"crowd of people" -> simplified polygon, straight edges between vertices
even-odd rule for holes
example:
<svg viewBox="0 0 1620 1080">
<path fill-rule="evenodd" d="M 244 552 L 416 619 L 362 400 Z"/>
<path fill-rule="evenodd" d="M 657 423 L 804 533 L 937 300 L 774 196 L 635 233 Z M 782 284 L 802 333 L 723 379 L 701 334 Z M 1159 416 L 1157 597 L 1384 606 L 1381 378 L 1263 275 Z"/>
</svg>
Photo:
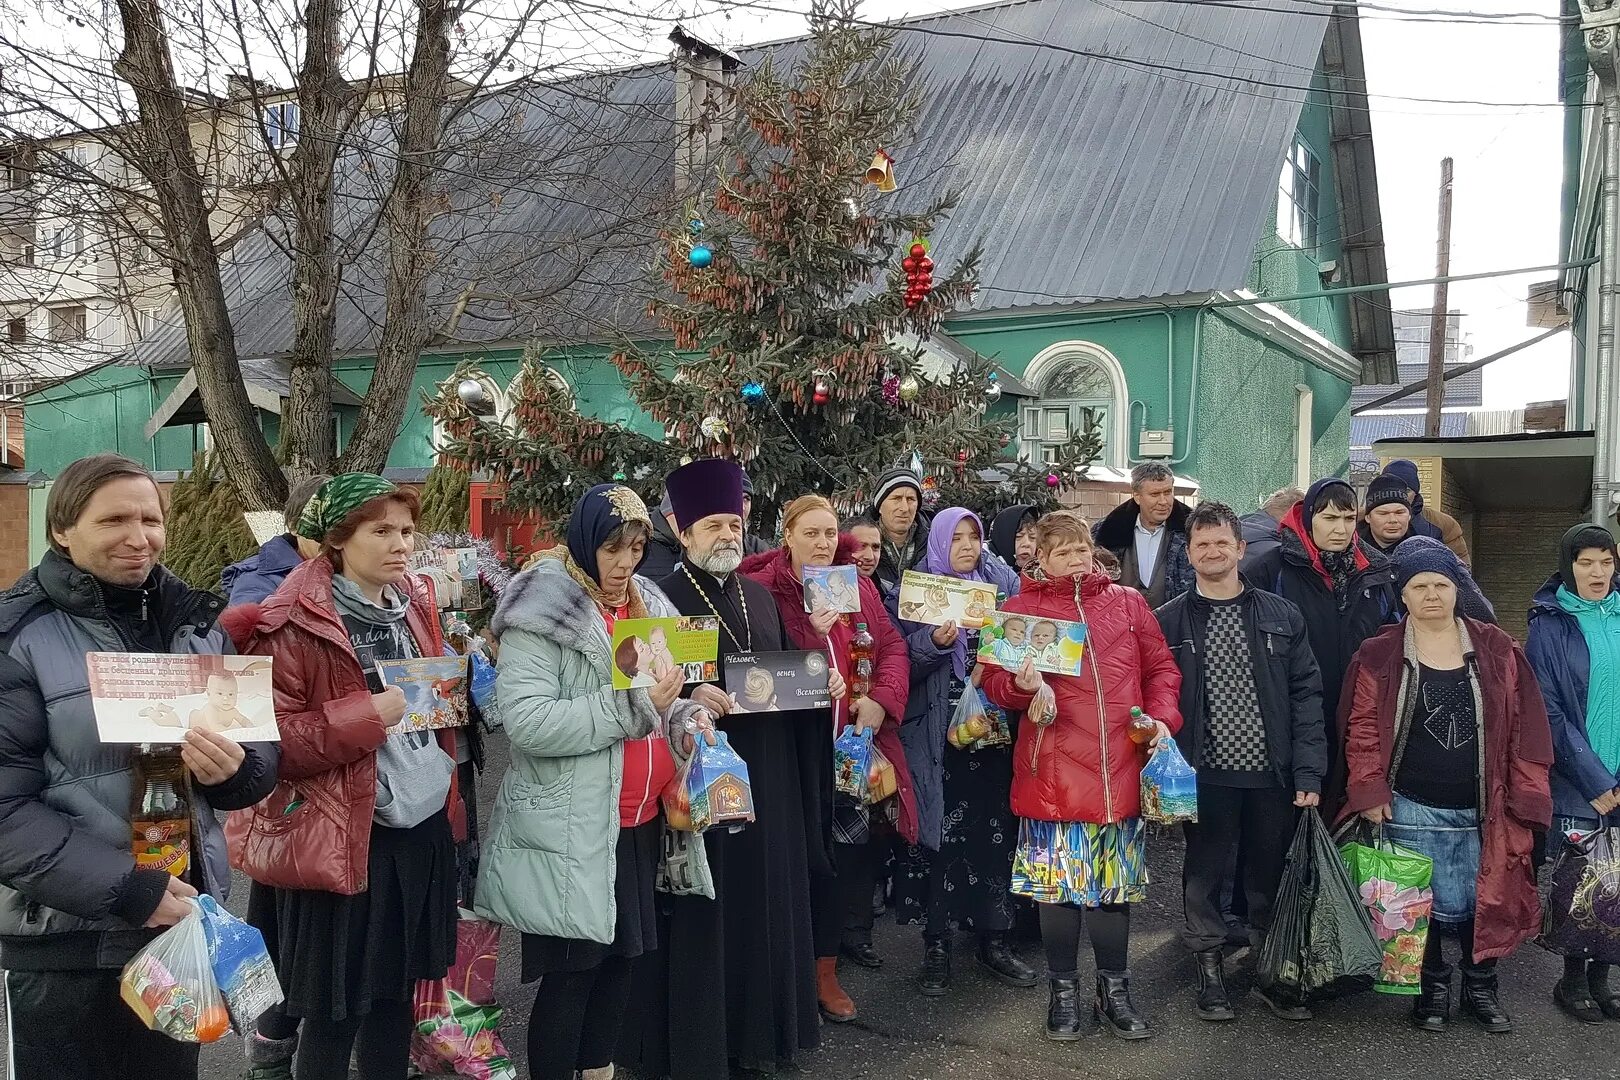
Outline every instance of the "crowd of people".
<svg viewBox="0 0 1620 1080">
<path fill-rule="evenodd" d="M 285 997 L 245 1038 L 253 1080 L 400 1080 L 406 1075 L 414 986 L 453 963 L 460 905 L 521 934 L 521 979 L 537 987 L 528 1033 L 528 1074 L 540 1080 L 608 1080 L 621 1065 L 643 1076 L 698 1080 L 789 1065 L 860 1008 L 839 981 L 839 963 L 884 966 L 871 932 L 880 909 L 921 930 L 920 995 L 951 993 L 954 933 L 971 933 L 974 961 L 1007 986 L 1032 988 L 1043 979 L 1013 945 L 1021 922 L 1038 929 L 1045 962 L 1047 1037 L 1073 1041 L 1096 1025 L 1128 1041 L 1159 1030 L 1132 998 L 1130 913 L 1150 887 L 1139 775 L 1170 740 L 1197 770 L 1198 821 L 1185 827 L 1182 910 L 1196 1016 L 1215 1023 L 1237 1016 L 1224 965 L 1235 948 L 1264 941 L 1299 813 L 1365 824 L 1433 859 L 1434 915 L 1410 1022 L 1438 1032 L 1453 1015 L 1446 939 L 1458 940 L 1461 1011 L 1491 1033 L 1512 1029 L 1497 992 L 1496 964 L 1541 928 L 1534 866 L 1568 834 L 1620 824 L 1620 612 L 1614 536 L 1595 524 L 1571 528 L 1531 604 L 1528 648 L 1506 635 L 1468 571 L 1459 528 L 1422 502 L 1415 470 L 1398 461 L 1372 482 L 1364 502 L 1339 478 L 1276 494 L 1244 519 L 1220 502 L 1180 503 L 1166 465 L 1136 467 L 1130 497 L 1093 526 L 1077 512 L 1010 505 L 986 523 L 965 507 L 927 508 L 921 478 L 901 468 L 875 478 L 870 513 L 842 522 L 826 498 L 808 493 L 785 505 L 779 545 L 748 533 L 751 487 L 735 463 L 699 459 L 672 472 L 654 513 L 624 484 L 596 485 L 500 597 L 490 625 L 509 762 L 481 837 L 474 792 L 482 750 L 476 727 L 390 734 L 407 702 L 375 679 L 374 661 L 441 655 L 446 647 L 430 585 L 409 570 L 420 509 L 416 493 L 370 473 L 318 477 L 294 490 L 285 533 L 225 576 L 231 604 L 187 587 L 162 567 L 165 505 L 154 476 L 136 461 L 100 454 L 64 469 L 47 499 L 50 551 L 0 602 L 0 966 L 5 967 L 13 1078 L 195 1078 L 198 1048 L 150 1031 L 119 1000 L 119 969 L 143 943 L 187 914 L 198 891 L 224 897 L 233 865 L 251 881 L 246 917 L 265 936 Z M 184 735 L 197 857 L 183 876 L 136 865 L 130 850 L 130 749 L 98 740 L 84 654 L 100 651 L 269 655 L 280 743 L 239 743 L 199 730 Z M 824 652 L 830 706 L 742 713 L 728 679 L 688 685 L 678 664 L 646 686 L 614 689 L 610 648 L 617 620 L 680 615 L 715 619 L 722 653 Z M 1004 611 L 1087 627 L 1077 674 L 978 663 L 977 628 L 903 620 L 897 594 L 908 570 L 985 584 Z M 696 834 L 667 828 L 659 795 L 695 751 L 723 736 L 747 764 L 756 814 L 751 825 Z M 874 807 L 837 790 L 832 744 L 846 726 L 869 735 L 896 769 L 894 798 Z M 1607 964 L 1571 955 L 1552 994 L 1565 1013 L 1590 1024 L 1620 1018 Z M 858 569 L 859 612 L 806 611 L 804 570 L 836 564 Z M 1009 738 L 961 742 L 949 729 L 974 697 Z M 1284 1020 L 1310 1020 L 1306 1005 L 1262 992 L 1265 1005 Z M 857 625 L 870 635 L 870 668 L 849 667 Z M 1082 990 L 1081 934 L 1090 942 L 1094 983 Z"/>
</svg>

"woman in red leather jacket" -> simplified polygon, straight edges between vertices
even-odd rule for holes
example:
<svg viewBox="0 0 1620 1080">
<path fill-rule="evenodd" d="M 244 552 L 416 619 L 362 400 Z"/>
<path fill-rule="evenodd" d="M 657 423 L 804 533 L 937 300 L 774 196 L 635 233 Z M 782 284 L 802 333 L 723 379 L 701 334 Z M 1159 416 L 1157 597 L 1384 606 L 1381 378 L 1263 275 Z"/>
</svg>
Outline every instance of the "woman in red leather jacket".
<svg viewBox="0 0 1620 1080">
<path fill-rule="evenodd" d="M 280 782 L 268 800 L 231 816 L 231 862 L 254 882 L 248 915 L 266 937 L 287 1001 L 264 1016 L 249 1039 L 249 1064 L 273 1077 L 295 1053 L 298 1080 L 346 1080 L 355 1044 L 361 1080 L 397 1080 L 407 1072 L 414 983 L 443 976 L 454 958 L 457 915 L 455 833 L 462 828 L 452 730 L 390 733 L 405 714 L 406 697 L 398 687 L 383 688 L 374 665 L 381 660 L 443 655 L 443 644 L 431 591 L 407 569 L 419 513 L 418 495 L 373 474 L 343 474 L 327 481 L 305 507 L 297 532 L 321 544 L 321 553 L 297 567 L 269 600 L 228 610 L 221 619 L 242 653 L 274 658 L 272 680 L 282 751 Z"/>
<path fill-rule="evenodd" d="M 817 494 L 794 499 L 783 511 L 783 547 L 746 558 L 739 571 L 767 587 L 775 598 L 786 630 L 796 648 L 825 650 L 842 684 L 853 681 L 845 660 L 858 623 L 864 622 L 875 642 L 870 694 L 858 700 L 834 699 L 829 722 L 828 758 L 833 737 L 846 725 L 874 729 L 874 744 L 895 767 L 898 791 L 893 800 L 871 809 L 828 790 L 824 797 L 832 808 L 835 878 L 816 881 L 813 914 L 818 976 L 818 1000 L 823 1016 L 834 1023 L 854 1020 L 857 1010 L 837 979 L 836 964 L 840 951 L 864 967 L 879 967 L 882 962 L 871 943 L 872 899 L 880 851 L 887 849 L 870 835 L 887 829 L 890 809 L 894 826 L 909 844 L 917 840 L 917 819 L 910 776 L 898 732 L 906 711 L 910 666 L 905 642 L 890 622 L 875 583 L 857 575 L 860 612 L 844 613 L 829 609 L 808 614 L 802 577 L 805 566 L 853 565 L 855 541 L 838 533 L 838 520 L 829 501 Z"/>
<path fill-rule="evenodd" d="M 1135 590 L 1117 585 L 1094 566 L 1088 524 L 1076 513 L 1057 510 L 1038 524 L 1037 557 L 1043 577 L 1025 578 L 1021 591 L 1003 610 L 1085 623 L 1087 632 L 1080 675 L 1042 674 L 1029 661 L 1018 672 L 990 666 L 982 688 L 993 703 L 1019 712 L 1029 710 L 1043 684 L 1055 698 L 1056 716 L 1047 723 L 1031 714 L 1018 726 L 1010 807 L 1021 820 L 1011 891 L 1037 901 L 1051 984 L 1047 1036 L 1066 1042 L 1083 1036 L 1076 967 L 1082 910 L 1096 960 L 1095 1013 L 1116 1036 L 1134 1040 L 1155 1034 L 1131 1001 L 1128 970 L 1129 904 L 1146 898 L 1145 829 L 1139 814 L 1139 775 L 1151 751 L 1129 739 L 1130 710 L 1135 705 L 1159 724 L 1155 746 L 1179 729 L 1180 672 L 1145 599 Z"/>
</svg>

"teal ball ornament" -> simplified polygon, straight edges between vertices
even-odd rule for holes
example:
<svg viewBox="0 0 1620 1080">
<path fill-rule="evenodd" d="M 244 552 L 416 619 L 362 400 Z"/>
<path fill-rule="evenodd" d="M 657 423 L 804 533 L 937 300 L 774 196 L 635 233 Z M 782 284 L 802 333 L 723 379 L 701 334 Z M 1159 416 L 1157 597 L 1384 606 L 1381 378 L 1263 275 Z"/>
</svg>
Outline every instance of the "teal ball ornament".
<svg viewBox="0 0 1620 1080">
<path fill-rule="evenodd" d="M 690 265 L 698 269 L 703 269 L 709 267 L 713 260 L 713 252 L 709 247 L 702 245 L 696 245 L 689 251 L 688 258 Z"/>
</svg>

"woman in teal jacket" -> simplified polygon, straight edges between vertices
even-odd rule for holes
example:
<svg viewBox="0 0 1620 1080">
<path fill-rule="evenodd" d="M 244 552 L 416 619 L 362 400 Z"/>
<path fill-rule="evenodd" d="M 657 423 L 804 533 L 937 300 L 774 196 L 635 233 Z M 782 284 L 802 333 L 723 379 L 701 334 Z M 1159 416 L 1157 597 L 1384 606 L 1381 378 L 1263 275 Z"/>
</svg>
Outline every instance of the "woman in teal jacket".
<svg viewBox="0 0 1620 1080">
<path fill-rule="evenodd" d="M 568 523 L 566 543 L 540 554 L 509 586 L 492 623 L 502 645 L 496 691 L 511 749 L 511 764 L 498 793 L 477 892 L 478 913 L 522 931 L 522 979 L 540 982 L 528 1030 L 530 1075 L 539 1080 L 605 1079 L 612 1076 L 612 1059 L 630 988 L 631 961 L 658 946 L 653 891 L 662 844 L 661 791 L 675 773 L 675 754 L 689 752 L 689 735 L 710 722 L 701 708 L 679 698 L 684 678 L 678 665 L 648 688 L 613 690 L 610 644 L 617 619 L 673 616 L 678 613 L 654 585 L 634 575 L 652 528 L 646 508 L 630 488 L 601 484 L 584 494 Z M 690 854 L 701 861 L 701 846 L 693 843 Z"/>
</svg>

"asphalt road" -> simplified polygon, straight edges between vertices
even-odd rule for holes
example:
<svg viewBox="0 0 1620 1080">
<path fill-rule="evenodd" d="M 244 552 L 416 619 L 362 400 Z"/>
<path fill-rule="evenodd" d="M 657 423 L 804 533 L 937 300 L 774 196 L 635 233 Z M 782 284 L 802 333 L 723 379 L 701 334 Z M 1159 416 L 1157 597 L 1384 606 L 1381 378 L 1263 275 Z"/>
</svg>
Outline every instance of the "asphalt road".
<svg viewBox="0 0 1620 1080">
<path fill-rule="evenodd" d="M 1046 989 L 1010 989 L 992 980 L 973 963 L 970 938 L 958 936 L 954 989 L 942 999 L 922 998 L 914 989 L 922 950 L 918 930 L 881 921 L 876 939 L 886 967 L 874 973 L 845 964 L 844 984 L 861 1010 L 855 1023 L 823 1027 L 823 1046 L 792 1073 L 807 1080 L 1043 1080 L 1123 1078 L 1348 1077 L 1387 1080 L 1620 1078 L 1620 1022 L 1589 1029 L 1561 1015 L 1549 999 L 1560 961 L 1531 945 L 1502 964 L 1503 1001 L 1518 1022 L 1515 1033 L 1493 1037 L 1463 1021 L 1441 1036 L 1419 1033 L 1405 1024 L 1409 1000 L 1370 993 L 1321 1006 L 1314 1021 L 1299 1025 L 1276 1020 L 1253 995 L 1238 1002 L 1239 1019 L 1222 1025 L 1198 1021 L 1191 1008 L 1191 965 L 1177 939 L 1180 840 L 1170 833 L 1155 837 L 1149 860 L 1156 883 L 1147 902 L 1136 907 L 1131 954 L 1137 1003 L 1158 1027 L 1158 1037 L 1130 1044 L 1098 1032 L 1079 1042 L 1056 1045 L 1043 1038 Z M 521 1066 L 532 991 L 518 984 L 516 935 L 504 937 L 499 997 L 508 1007 L 502 1033 Z M 232 1039 L 204 1048 L 202 1076 L 208 1080 L 234 1080 L 242 1074 L 240 1041 Z M 486 808 L 503 763 L 504 741 L 496 737 L 481 791 Z M 1039 946 L 1024 946 L 1026 960 L 1043 969 Z M 240 911 L 247 890 L 238 888 L 230 905 Z M 1082 977 L 1089 978 L 1089 957 L 1082 959 Z"/>
</svg>

